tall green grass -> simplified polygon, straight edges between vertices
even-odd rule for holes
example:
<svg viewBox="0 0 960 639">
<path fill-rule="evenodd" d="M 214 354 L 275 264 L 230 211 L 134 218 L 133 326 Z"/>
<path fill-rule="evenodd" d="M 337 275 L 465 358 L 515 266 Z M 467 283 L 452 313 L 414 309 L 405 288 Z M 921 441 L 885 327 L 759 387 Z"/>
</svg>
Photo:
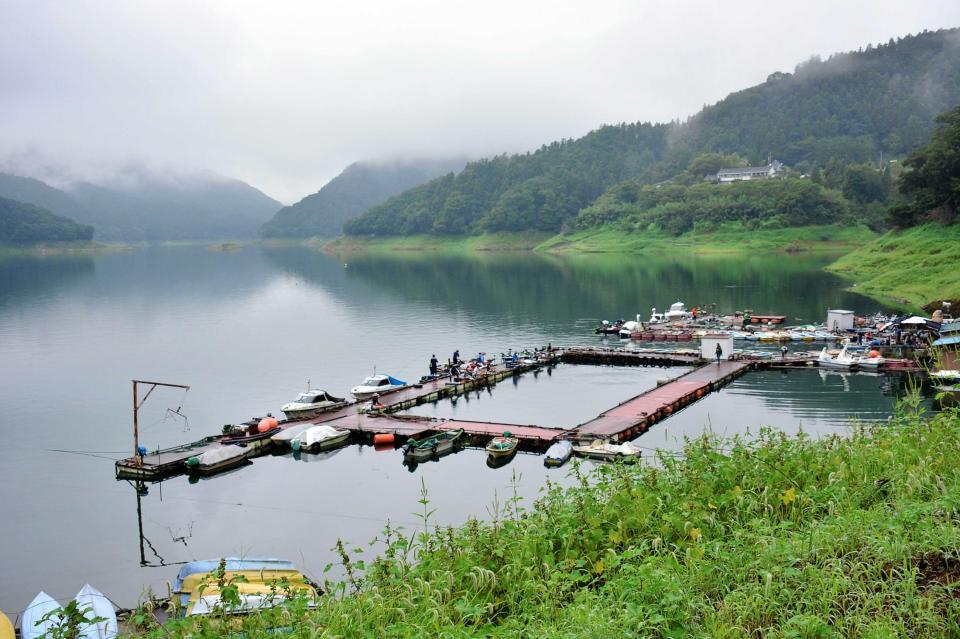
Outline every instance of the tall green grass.
<svg viewBox="0 0 960 639">
<path fill-rule="evenodd" d="M 285 626 L 297 637 L 960 637 L 960 414 L 956 410 L 929 417 L 905 410 L 890 423 L 851 426 L 849 435 L 818 440 L 766 430 L 753 437 L 723 440 L 712 435 L 688 442 L 682 455 L 661 455 L 659 463 L 640 466 L 572 466 L 574 486 L 547 485 L 536 502 L 528 505 L 513 497 L 496 507 L 493 521 L 470 520 L 460 528 L 434 528 L 428 491 L 425 486 L 420 515 L 429 532 L 406 531 L 388 526 L 374 545 L 378 556 L 364 565 L 343 545 L 339 549 L 345 581 L 327 584 L 328 591 L 311 611 L 299 604 L 240 621 L 236 630 L 248 637 L 267 636 L 268 626 Z M 149 637 L 215 636 L 215 620 L 182 622 L 166 629 L 147 630 Z"/>
<path fill-rule="evenodd" d="M 839 259 L 827 269 L 855 281 L 852 290 L 888 302 L 919 308 L 940 300 L 960 300 L 960 224 L 949 225 L 930 224 L 902 231 L 892 231 Z"/>
</svg>

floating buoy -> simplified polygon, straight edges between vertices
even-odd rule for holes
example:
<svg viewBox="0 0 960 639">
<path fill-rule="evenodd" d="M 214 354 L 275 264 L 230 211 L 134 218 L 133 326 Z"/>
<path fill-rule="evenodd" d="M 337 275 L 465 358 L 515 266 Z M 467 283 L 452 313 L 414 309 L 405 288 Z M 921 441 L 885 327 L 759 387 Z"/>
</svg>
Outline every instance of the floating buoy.
<svg viewBox="0 0 960 639">
<path fill-rule="evenodd" d="M 672 414 L 673 410 L 673 407 L 669 405 L 664 408 L 667 415 L 668 415 Z"/>
<path fill-rule="evenodd" d="M 374 439 L 373 440 L 375 445 L 390 445 L 394 444 L 395 440 L 395 435 L 391 433 L 379 433 L 374 435 Z"/>
<path fill-rule="evenodd" d="M 278 422 L 275 418 L 271 417 L 266 417 L 261 419 L 258 425 L 257 430 L 261 433 L 266 432 L 278 426 Z"/>
<path fill-rule="evenodd" d="M 869 351 L 868 356 L 870 358 L 875 358 L 880 357 L 880 352 L 876 350 L 873 350 Z"/>
<path fill-rule="evenodd" d="M 696 392 L 696 396 L 698 399 L 702 398 L 704 393 L 702 389 L 698 389 Z"/>
</svg>

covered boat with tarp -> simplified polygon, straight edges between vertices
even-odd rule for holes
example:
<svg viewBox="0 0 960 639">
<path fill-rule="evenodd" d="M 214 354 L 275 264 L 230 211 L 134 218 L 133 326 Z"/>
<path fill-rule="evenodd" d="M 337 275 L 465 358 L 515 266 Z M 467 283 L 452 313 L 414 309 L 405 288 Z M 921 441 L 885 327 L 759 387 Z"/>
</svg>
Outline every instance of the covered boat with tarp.
<svg viewBox="0 0 960 639">
<path fill-rule="evenodd" d="M 294 451 L 307 450 L 327 450 L 341 445 L 347 442 L 350 436 L 350 430 L 340 430 L 328 425 L 317 425 L 306 429 L 295 438 L 291 440 L 291 446 Z"/>
<path fill-rule="evenodd" d="M 174 594 L 177 598 L 177 611 L 180 616 L 203 615 L 218 611 L 234 614 L 241 614 L 278 605 L 293 595 L 305 595 L 312 603 L 319 596 L 319 588 L 296 568 L 292 562 L 273 558 L 227 558 L 191 562 L 182 566 L 174 584 Z M 237 589 L 240 600 L 226 606 L 221 598 L 220 584 L 229 584 Z"/>
<path fill-rule="evenodd" d="M 465 431 L 461 428 L 453 430 L 442 432 L 422 440 L 410 438 L 403 448 L 405 460 L 421 461 L 434 456 L 439 456 L 451 452 Z"/>
<path fill-rule="evenodd" d="M 212 475 L 247 463 L 248 448 L 230 444 L 218 447 L 189 458 L 185 462 L 188 473 L 200 475 Z"/>
</svg>

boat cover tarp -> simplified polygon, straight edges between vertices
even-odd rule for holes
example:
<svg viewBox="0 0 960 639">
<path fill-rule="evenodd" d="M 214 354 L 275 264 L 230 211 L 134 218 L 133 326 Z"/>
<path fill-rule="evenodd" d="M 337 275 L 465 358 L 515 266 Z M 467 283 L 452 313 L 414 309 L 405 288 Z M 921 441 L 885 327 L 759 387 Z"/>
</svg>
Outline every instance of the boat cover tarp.
<svg viewBox="0 0 960 639">
<path fill-rule="evenodd" d="M 302 445 L 308 447 L 313 445 L 342 435 L 344 431 L 338 430 L 328 425 L 318 425 L 307 429 L 298 437 Z"/>
<path fill-rule="evenodd" d="M 313 426 L 310 422 L 285 428 L 280 432 L 273 435 L 270 439 L 275 442 L 288 442 L 299 437 L 304 431 Z"/>
<path fill-rule="evenodd" d="M 572 443 L 566 440 L 562 440 L 554 443 L 548 448 L 545 455 L 548 459 L 565 460 L 571 456 L 573 448 Z"/>
<path fill-rule="evenodd" d="M 407 384 L 405 381 L 402 381 L 393 377 L 388 375 L 387 378 L 391 385 L 398 385 L 403 386 Z"/>
<path fill-rule="evenodd" d="M 296 571 L 295 565 L 290 561 L 274 558 L 241 558 L 231 557 L 225 559 L 225 571 L 242 571 L 259 570 L 282 571 L 286 570 Z M 174 592 L 181 593 L 181 602 L 186 607 L 189 597 L 189 593 L 183 593 L 184 587 L 184 581 L 192 575 L 209 573 L 218 569 L 221 559 L 212 559 L 210 560 L 200 560 L 187 563 L 181 567 L 174 584 Z"/>
<path fill-rule="evenodd" d="M 947 337 L 940 338 L 933 342 L 931 346 L 943 346 L 960 344 L 960 336 L 953 336 Z"/>
<path fill-rule="evenodd" d="M 81 611 L 85 611 L 88 618 L 95 617 L 103 618 L 103 620 L 94 624 L 88 624 L 79 628 L 79 637 L 83 639 L 113 639 L 118 633 L 117 619 L 114 607 L 108 598 L 99 591 L 86 583 L 75 597 Z"/>
<path fill-rule="evenodd" d="M 58 621 L 54 618 L 50 618 L 45 621 L 39 621 L 50 612 L 61 609 L 61 605 L 46 593 L 41 591 L 30 603 L 20 616 L 21 639 L 35 639 L 49 632 Z"/>
<path fill-rule="evenodd" d="M 246 455 L 248 449 L 235 445 L 225 445 L 205 452 L 198 456 L 199 463 L 203 466 L 210 466 L 227 460 Z"/>
</svg>

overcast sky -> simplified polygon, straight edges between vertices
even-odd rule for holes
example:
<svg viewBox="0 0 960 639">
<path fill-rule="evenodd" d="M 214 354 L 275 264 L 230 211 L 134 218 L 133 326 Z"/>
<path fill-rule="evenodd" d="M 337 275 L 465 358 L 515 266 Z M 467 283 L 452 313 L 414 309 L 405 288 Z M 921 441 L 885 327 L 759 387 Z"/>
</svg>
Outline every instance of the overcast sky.
<svg viewBox="0 0 960 639">
<path fill-rule="evenodd" d="M 960 26 L 960 2 L 949 0 L 841 0 L 790 2 L 583 1 L 315 0 L 300 2 L 223 0 L 0 0 L 0 166 L 41 177 L 103 177 L 128 164 L 175 171 L 209 170 L 246 181 L 287 203 L 315 191 L 351 161 L 371 158 L 457 154 L 481 155 L 528 150 L 555 139 L 579 136 L 605 122 L 682 119 L 731 92 L 763 81 L 774 70 L 788 71 L 811 55 L 848 50 L 926 29 Z"/>
</svg>

